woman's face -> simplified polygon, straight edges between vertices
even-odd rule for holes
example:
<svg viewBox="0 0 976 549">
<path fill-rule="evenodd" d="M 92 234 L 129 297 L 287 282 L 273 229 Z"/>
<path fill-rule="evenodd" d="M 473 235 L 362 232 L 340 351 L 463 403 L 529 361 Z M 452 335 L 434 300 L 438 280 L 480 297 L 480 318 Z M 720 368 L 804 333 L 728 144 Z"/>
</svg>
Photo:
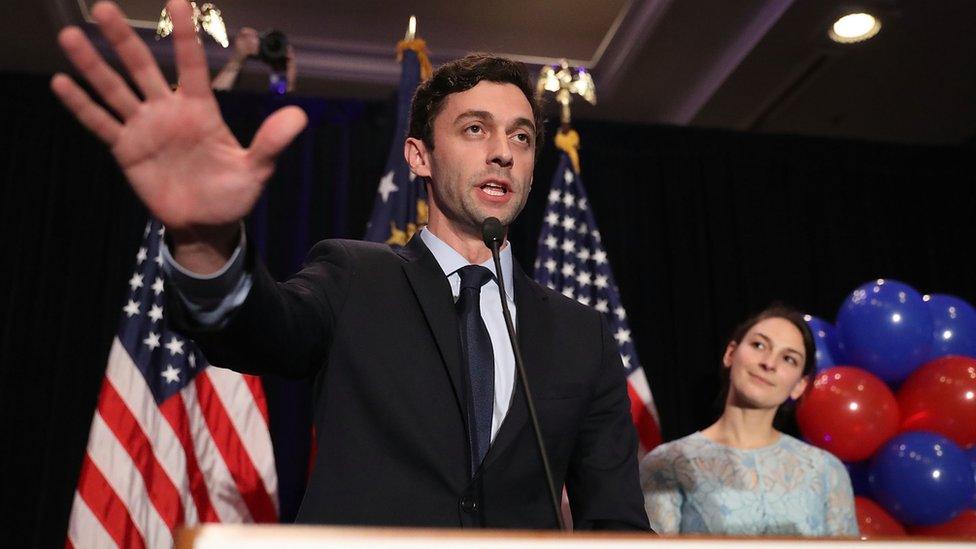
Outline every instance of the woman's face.
<svg viewBox="0 0 976 549">
<path fill-rule="evenodd" d="M 762 320 L 751 327 L 739 343 L 730 342 L 723 358 L 724 367 L 730 368 L 730 403 L 747 408 L 776 408 L 789 398 L 799 398 L 806 386 L 806 379 L 803 375 L 803 369 L 806 359 L 802 334 L 789 320 L 774 317 Z"/>
</svg>

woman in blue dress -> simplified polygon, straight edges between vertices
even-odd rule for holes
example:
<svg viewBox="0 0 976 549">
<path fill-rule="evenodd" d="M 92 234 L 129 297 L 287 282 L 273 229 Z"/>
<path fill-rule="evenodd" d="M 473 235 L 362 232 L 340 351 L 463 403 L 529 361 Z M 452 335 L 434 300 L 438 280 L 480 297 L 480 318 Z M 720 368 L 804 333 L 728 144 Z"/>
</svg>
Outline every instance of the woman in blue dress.
<svg viewBox="0 0 976 549">
<path fill-rule="evenodd" d="M 815 346 L 809 329 L 799 311 L 783 306 L 772 306 L 740 325 L 734 332 L 723 356 L 723 376 L 727 376 L 723 413 L 716 422 L 704 430 L 660 446 L 642 459 L 640 472 L 650 526 L 660 534 L 692 533 L 721 535 L 858 536 L 858 531 L 851 483 L 843 464 L 834 456 L 775 429 L 774 418 L 787 400 L 800 398 L 815 367 Z"/>
</svg>

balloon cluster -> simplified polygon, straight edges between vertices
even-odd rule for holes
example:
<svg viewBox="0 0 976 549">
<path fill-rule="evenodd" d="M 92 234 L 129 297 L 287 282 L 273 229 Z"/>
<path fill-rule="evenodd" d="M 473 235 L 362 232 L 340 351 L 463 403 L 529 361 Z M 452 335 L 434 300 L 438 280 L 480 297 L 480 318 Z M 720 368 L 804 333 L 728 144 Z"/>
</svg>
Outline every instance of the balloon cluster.
<svg viewBox="0 0 976 549">
<path fill-rule="evenodd" d="M 976 309 L 962 299 L 947 295 L 922 295 L 907 284 L 888 279 L 867 283 L 854 290 L 841 305 L 835 327 L 821 318 L 806 317 L 816 342 L 817 373 L 797 408 L 797 419 L 802 434 L 810 443 L 833 453 L 847 464 L 856 496 L 855 503 L 862 538 L 908 535 L 976 537 Z"/>
</svg>

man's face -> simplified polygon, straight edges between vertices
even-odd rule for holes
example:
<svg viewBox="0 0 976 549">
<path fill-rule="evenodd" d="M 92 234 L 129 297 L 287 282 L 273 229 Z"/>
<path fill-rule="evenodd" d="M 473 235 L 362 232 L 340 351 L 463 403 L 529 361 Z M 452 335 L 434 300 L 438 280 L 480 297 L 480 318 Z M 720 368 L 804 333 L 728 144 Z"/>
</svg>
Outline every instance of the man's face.
<svg viewBox="0 0 976 549">
<path fill-rule="evenodd" d="M 434 149 L 427 152 L 428 164 L 417 173 L 431 180 L 430 214 L 431 225 L 440 220 L 450 224 L 454 230 L 480 237 L 482 222 L 488 217 L 497 217 L 505 227 L 512 222 L 525 205 L 532 182 L 535 154 L 535 128 L 531 105 L 520 89 L 514 85 L 482 81 L 469 90 L 447 96 L 433 124 Z"/>
</svg>

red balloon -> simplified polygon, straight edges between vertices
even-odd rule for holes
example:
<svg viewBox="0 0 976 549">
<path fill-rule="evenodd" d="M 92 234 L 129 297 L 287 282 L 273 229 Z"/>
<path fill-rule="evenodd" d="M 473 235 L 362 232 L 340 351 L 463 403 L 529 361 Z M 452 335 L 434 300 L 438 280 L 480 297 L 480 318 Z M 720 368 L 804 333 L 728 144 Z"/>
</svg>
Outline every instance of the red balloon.
<svg viewBox="0 0 976 549">
<path fill-rule="evenodd" d="M 864 496 L 855 496 L 855 508 L 861 539 L 871 539 L 883 537 L 905 536 L 907 534 L 903 526 L 874 501 Z"/>
<path fill-rule="evenodd" d="M 899 420 L 898 404 L 893 394 L 882 380 L 863 369 L 845 366 L 837 366 L 818 373 L 798 404 L 797 419 L 802 434 L 812 444 L 829 451 L 843 461 L 854 462 L 866 459 L 872 455 L 881 444 L 897 433 Z"/>
<path fill-rule="evenodd" d="M 976 538 L 976 510 L 970 509 L 965 509 L 960 514 L 950 521 L 938 525 L 922 527 L 914 527 L 910 529 L 913 535 L 939 537 Z"/>
<path fill-rule="evenodd" d="M 959 356 L 946 356 L 927 363 L 916 370 L 904 383 L 897 394 L 901 415 L 901 430 L 921 430 L 934 432 L 948 437 L 961 447 L 966 448 L 976 444 L 976 359 Z"/>
</svg>

